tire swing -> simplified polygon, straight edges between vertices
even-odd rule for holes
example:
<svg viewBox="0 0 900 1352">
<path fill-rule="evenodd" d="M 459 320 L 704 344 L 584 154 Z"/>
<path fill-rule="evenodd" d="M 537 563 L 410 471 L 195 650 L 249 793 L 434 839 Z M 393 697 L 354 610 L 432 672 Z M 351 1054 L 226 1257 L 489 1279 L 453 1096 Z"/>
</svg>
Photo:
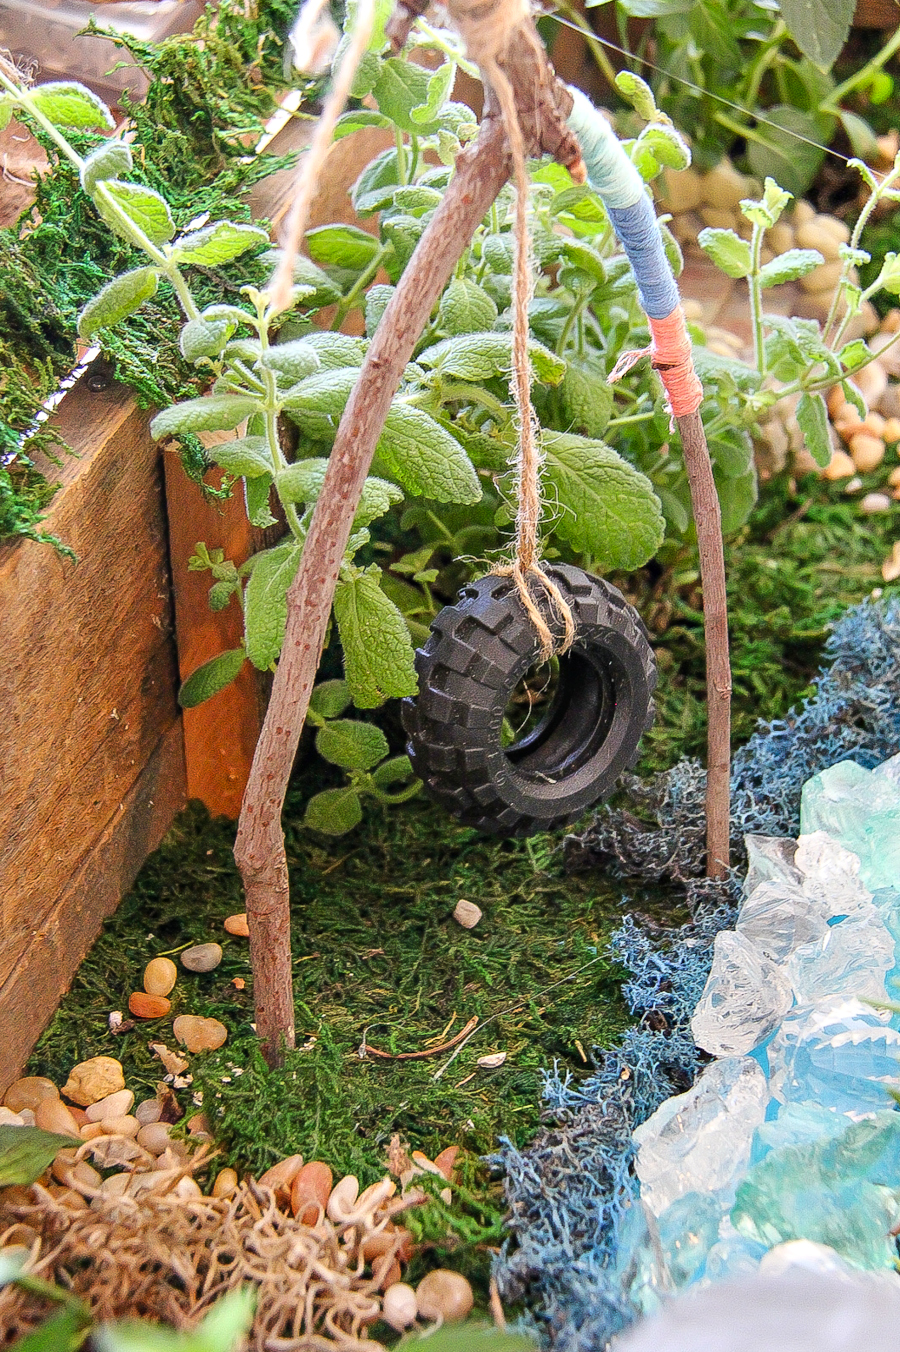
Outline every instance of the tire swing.
<svg viewBox="0 0 900 1352">
<path fill-rule="evenodd" d="M 464 588 L 457 603 L 438 612 L 429 639 L 416 656 L 420 694 L 402 702 L 409 757 L 429 796 L 465 823 L 487 834 L 523 837 L 568 824 L 611 793 L 620 774 L 636 762 L 640 739 L 653 722 L 657 667 L 642 619 L 614 586 L 571 565 L 540 566 L 538 548 L 540 493 L 529 384 L 527 305 L 530 288 L 527 225 L 527 179 L 519 129 L 499 81 L 496 90 L 510 139 L 516 181 L 515 264 L 513 300 L 513 382 L 520 427 L 515 561 Z M 568 123 L 581 142 L 589 182 L 602 198 L 633 267 L 653 338 L 652 355 L 676 412 L 698 407 L 702 393 L 693 366 L 678 291 L 644 184 L 606 121 L 579 91 L 571 90 L 576 102 Z"/>
</svg>

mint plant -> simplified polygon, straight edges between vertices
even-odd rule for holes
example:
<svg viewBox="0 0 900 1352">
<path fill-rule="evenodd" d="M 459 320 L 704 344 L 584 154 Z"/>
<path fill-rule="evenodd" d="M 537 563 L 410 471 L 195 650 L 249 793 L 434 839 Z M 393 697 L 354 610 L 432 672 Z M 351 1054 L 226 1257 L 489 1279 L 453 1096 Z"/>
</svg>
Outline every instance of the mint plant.
<svg viewBox="0 0 900 1352">
<path fill-rule="evenodd" d="M 825 260 L 816 249 L 791 249 L 761 264 L 761 252 L 766 233 L 778 222 L 792 196 L 768 178 L 761 200 L 743 200 L 740 210 L 752 228 L 749 241 L 730 230 L 706 228 L 697 237 L 703 250 L 730 277 L 746 280 L 753 327 L 756 381 L 748 381 L 745 366 L 736 385 L 737 404 L 721 411 L 710 424 L 710 435 L 724 434 L 729 426 L 751 426 L 765 410 L 786 397 L 798 395 L 797 418 L 810 452 L 820 468 L 828 465 L 832 452 L 824 392 L 840 383 L 846 399 L 866 416 L 865 400 L 850 378 L 878 357 L 862 338 L 847 339 L 847 329 L 864 304 L 881 292 L 900 296 L 900 256 L 887 252 L 875 279 L 865 289 L 858 284 L 856 268 L 871 262 L 871 255 L 860 246 L 866 225 L 880 203 L 900 201 L 900 154 L 889 173 L 878 179 L 862 161 L 852 160 L 870 192 L 853 229 L 849 243 L 840 245 L 841 271 L 824 326 L 819 321 L 765 313 L 764 291 L 807 274 Z"/>
</svg>

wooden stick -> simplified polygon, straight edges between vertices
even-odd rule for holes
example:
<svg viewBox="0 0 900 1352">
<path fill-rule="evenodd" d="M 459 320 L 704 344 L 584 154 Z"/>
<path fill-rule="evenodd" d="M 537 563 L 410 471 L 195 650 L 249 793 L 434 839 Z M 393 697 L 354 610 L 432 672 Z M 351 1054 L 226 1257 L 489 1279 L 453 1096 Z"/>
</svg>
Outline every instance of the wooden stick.
<svg viewBox="0 0 900 1352">
<path fill-rule="evenodd" d="M 703 601 L 706 656 L 708 731 L 706 810 L 707 820 L 707 876 L 722 877 L 729 868 L 730 829 L 730 725 L 731 679 L 724 556 L 721 526 L 721 512 L 700 411 L 675 418 L 681 435 L 697 534 Z"/>
</svg>

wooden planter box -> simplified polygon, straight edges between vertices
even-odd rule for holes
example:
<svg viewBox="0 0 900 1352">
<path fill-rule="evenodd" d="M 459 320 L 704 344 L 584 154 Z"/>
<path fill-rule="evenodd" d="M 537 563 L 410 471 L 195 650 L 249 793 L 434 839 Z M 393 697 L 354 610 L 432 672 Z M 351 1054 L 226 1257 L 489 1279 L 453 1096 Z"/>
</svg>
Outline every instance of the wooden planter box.
<svg viewBox="0 0 900 1352">
<path fill-rule="evenodd" d="M 209 575 L 188 572 L 187 562 L 200 540 L 241 562 L 264 542 L 248 525 L 241 500 L 209 501 L 187 480 L 177 455 L 151 442 L 150 418 L 98 360 L 62 401 L 56 421 L 61 436 L 75 454 L 47 476 L 62 483 L 43 525 L 76 551 L 77 564 L 30 540 L 0 545 L 0 611 L 4 651 L 0 665 L 0 706 L 4 714 L 0 785 L 0 1093 L 17 1076 L 96 935 L 189 797 L 203 800 L 213 813 L 237 817 L 264 710 L 264 688 L 247 665 L 238 680 L 201 707 L 182 713 L 176 702 L 179 681 L 211 656 L 238 643 L 242 622 L 235 604 L 216 614 L 208 610 Z M 366 130 L 335 145 L 310 224 L 353 218 L 347 191 L 364 165 L 388 143 L 380 129 Z M 254 214 L 278 221 L 291 185 L 290 174 L 278 174 L 258 185 L 250 199 Z M 281 151 L 307 139 L 307 124 L 294 121 L 279 135 L 273 148 Z"/>
</svg>

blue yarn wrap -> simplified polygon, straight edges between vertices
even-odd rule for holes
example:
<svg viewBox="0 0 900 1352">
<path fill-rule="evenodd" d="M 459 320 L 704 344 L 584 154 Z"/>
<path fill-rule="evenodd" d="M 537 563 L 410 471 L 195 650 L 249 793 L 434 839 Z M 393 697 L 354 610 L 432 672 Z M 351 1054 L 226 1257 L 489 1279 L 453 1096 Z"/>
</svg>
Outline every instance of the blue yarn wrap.
<svg viewBox="0 0 900 1352">
<path fill-rule="evenodd" d="M 641 177 L 609 123 L 580 90 L 570 88 L 574 103 L 567 124 L 579 140 L 590 184 L 602 199 L 633 268 L 643 309 L 651 319 L 664 319 L 680 304 L 680 296 L 665 253 L 661 234 L 653 206 Z"/>
</svg>

